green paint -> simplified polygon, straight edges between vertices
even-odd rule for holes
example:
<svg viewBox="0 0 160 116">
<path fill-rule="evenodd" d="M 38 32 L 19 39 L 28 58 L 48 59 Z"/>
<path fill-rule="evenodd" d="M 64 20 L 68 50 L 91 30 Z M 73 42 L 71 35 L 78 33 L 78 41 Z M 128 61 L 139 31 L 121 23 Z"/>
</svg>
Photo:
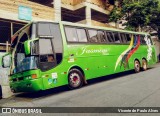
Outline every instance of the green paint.
<svg viewBox="0 0 160 116">
<path fill-rule="evenodd" d="M 29 55 L 31 52 L 31 43 L 39 39 L 37 37 L 36 39 L 28 40 L 24 42 L 24 47 L 26 55 Z"/>
<path fill-rule="evenodd" d="M 116 61 L 121 54 L 122 53 L 128 48 L 129 44 L 121 45 L 115 44 L 67 44 L 63 24 L 67 25 L 83 27 L 87 27 L 87 26 L 79 24 L 60 22 L 60 28 L 61 34 L 63 41 L 63 59 L 61 63 L 54 68 L 51 69 L 47 71 L 41 71 L 40 69 L 30 70 L 14 74 L 11 75 L 10 80 L 10 85 L 12 89 L 16 90 L 16 92 L 20 92 L 35 91 L 44 90 L 68 84 L 68 73 L 71 68 L 75 66 L 79 67 L 83 70 L 86 80 L 95 78 L 116 73 L 122 72 L 128 70 L 134 69 L 134 61 L 135 59 L 139 59 L 139 60 L 142 65 L 142 58 L 147 58 L 148 50 L 147 52 L 148 46 L 144 45 L 140 45 L 140 47 L 136 51 L 130 58 L 128 62 L 129 66 L 129 68 L 125 69 L 124 67 L 120 67 L 120 62 L 118 65 L 116 71 L 115 70 Z M 125 32 L 136 34 L 140 34 L 147 35 L 146 33 L 141 33 L 122 30 L 113 29 L 101 27 L 88 27 L 97 29 L 114 31 Z M 152 58 L 148 63 L 149 66 L 153 64 L 155 64 L 156 61 L 155 50 L 152 44 Z M 25 45 L 26 51 L 24 52 L 29 53 L 30 53 L 29 47 L 28 47 L 30 42 L 28 40 Z M 34 79 L 30 78 L 32 74 L 36 74 L 38 78 Z M 75 54 L 72 57 L 71 54 Z M 20 81 L 17 81 L 17 77 L 18 79 Z"/>
</svg>

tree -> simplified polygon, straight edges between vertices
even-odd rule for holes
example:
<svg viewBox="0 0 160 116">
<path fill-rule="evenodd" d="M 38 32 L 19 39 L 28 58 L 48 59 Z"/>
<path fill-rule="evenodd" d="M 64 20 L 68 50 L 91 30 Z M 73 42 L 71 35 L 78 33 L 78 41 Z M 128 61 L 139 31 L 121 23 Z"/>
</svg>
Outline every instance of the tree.
<svg viewBox="0 0 160 116">
<path fill-rule="evenodd" d="M 160 22 L 159 24 L 160 15 L 159 0 L 124 0 L 120 3 L 122 4 L 121 9 L 117 14 L 116 8 L 117 10 L 117 6 L 116 5 L 114 9 L 111 13 L 110 16 L 109 21 L 117 21 L 122 19 L 123 17 L 126 21 L 127 19 L 126 28 L 127 29 L 132 30 L 136 31 L 135 30 L 141 31 L 142 28 L 146 26 L 149 26 L 155 29 L 160 31 Z"/>
</svg>

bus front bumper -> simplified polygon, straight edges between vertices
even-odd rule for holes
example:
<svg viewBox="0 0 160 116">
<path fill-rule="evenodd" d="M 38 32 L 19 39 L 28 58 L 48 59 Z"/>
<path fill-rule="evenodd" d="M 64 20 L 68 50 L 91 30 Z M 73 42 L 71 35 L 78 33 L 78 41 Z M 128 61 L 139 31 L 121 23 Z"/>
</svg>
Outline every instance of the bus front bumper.
<svg viewBox="0 0 160 116">
<path fill-rule="evenodd" d="M 10 82 L 10 87 L 12 92 L 16 93 L 17 92 L 30 92 L 43 90 L 43 83 L 42 78 L 37 78 L 39 79 L 25 80 L 17 82 Z"/>
</svg>

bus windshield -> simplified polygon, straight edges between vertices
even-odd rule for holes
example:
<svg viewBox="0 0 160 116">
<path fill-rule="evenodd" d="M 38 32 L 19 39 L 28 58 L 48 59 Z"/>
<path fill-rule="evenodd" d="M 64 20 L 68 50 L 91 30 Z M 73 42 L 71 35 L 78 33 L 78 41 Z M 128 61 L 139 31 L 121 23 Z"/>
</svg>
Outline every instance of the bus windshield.
<svg viewBox="0 0 160 116">
<path fill-rule="evenodd" d="M 14 60 L 14 64 L 12 70 L 13 73 L 16 73 L 29 70 L 38 69 L 39 69 L 43 71 L 49 70 L 53 68 L 62 61 L 62 40 L 60 32 L 59 25 L 57 24 L 52 23 L 48 23 L 38 22 L 39 23 L 34 23 L 30 25 L 25 28 L 23 28 L 14 40 L 12 46 L 12 52 L 14 57 L 13 62 Z M 24 46 L 24 42 L 28 40 L 35 40 L 30 43 L 30 47 L 31 53 L 28 55 L 26 55 Z"/>
</svg>

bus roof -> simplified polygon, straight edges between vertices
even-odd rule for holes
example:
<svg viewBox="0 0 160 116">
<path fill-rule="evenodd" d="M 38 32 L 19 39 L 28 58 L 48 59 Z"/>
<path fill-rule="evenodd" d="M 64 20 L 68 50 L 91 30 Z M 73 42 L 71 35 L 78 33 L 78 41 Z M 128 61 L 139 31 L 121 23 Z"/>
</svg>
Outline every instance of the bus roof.
<svg viewBox="0 0 160 116">
<path fill-rule="evenodd" d="M 57 23 L 65 25 L 74 26 L 88 28 L 96 29 L 103 30 L 114 31 L 126 33 L 140 34 L 143 35 L 150 35 L 148 33 L 144 32 L 137 32 L 125 30 L 112 28 L 108 27 L 97 26 L 93 26 L 77 23 L 75 23 L 63 21 L 58 21 L 60 22 L 56 21 L 33 21 L 29 23 L 23 27 L 14 34 L 11 39 L 11 42 L 13 42 L 18 33 L 28 26 L 29 25 L 33 23 L 44 22 L 48 22 Z"/>
<path fill-rule="evenodd" d="M 96 26 L 91 26 L 83 24 L 75 23 L 62 21 L 59 23 L 65 24 L 63 25 L 75 26 L 79 27 L 90 28 L 104 30 L 112 31 L 123 32 L 129 33 L 140 34 L 144 34 L 142 35 L 146 34 L 144 35 L 150 35 L 148 33 L 144 32 L 138 32 L 125 30 L 108 27 Z"/>
</svg>

